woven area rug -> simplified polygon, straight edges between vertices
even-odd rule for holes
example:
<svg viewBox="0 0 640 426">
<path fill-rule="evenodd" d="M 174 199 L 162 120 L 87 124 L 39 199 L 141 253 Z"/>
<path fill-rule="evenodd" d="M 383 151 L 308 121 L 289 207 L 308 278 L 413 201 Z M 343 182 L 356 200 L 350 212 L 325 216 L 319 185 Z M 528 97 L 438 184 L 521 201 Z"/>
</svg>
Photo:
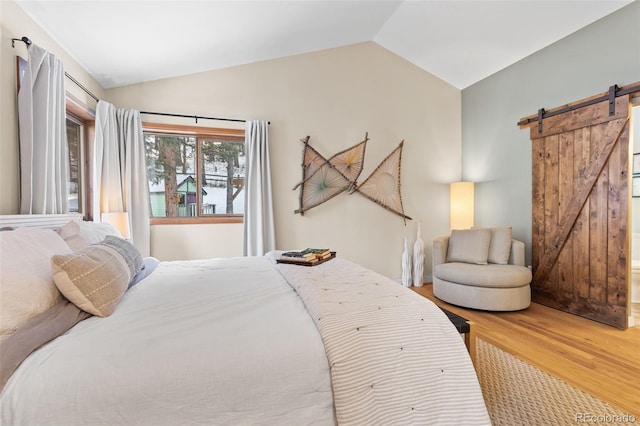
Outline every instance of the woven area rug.
<svg viewBox="0 0 640 426">
<path fill-rule="evenodd" d="M 534 367 L 502 350 L 480 339 L 477 339 L 477 372 L 489 414 L 493 425 L 513 426 L 518 425 L 552 425 L 601 424 L 615 424 L 620 425 L 635 424 L 634 418 L 607 404 Z M 639 423 L 640 419 L 635 419 Z"/>
</svg>

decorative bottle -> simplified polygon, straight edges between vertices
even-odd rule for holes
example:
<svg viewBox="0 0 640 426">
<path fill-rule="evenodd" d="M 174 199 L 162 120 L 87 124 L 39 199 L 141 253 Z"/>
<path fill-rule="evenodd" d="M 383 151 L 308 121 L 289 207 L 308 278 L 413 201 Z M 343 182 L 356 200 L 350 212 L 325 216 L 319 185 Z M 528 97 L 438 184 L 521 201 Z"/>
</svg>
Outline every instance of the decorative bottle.
<svg viewBox="0 0 640 426">
<path fill-rule="evenodd" d="M 413 267 L 413 285 L 416 287 L 420 287 L 423 285 L 424 273 L 424 243 L 421 237 L 421 221 L 418 222 L 417 236 L 416 240 L 414 244 Z"/>
<path fill-rule="evenodd" d="M 402 254 L 402 285 L 406 287 L 410 287 L 412 282 L 411 277 L 412 276 L 411 271 L 412 267 L 411 260 L 411 255 L 408 248 L 408 242 L 406 237 L 404 237 L 404 250 Z"/>
</svg>

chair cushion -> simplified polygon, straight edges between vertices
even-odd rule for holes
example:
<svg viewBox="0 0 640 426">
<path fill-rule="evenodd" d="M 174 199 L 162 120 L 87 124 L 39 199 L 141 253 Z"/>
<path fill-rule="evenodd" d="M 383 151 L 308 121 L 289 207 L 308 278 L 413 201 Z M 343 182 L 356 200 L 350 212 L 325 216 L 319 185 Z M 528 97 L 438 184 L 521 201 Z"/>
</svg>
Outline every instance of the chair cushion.
<svg viewBox="0 0 640 426">
<path fill-rule="evenodd" d="M 480 265 L 457 262 L 436 265 L 434 272 L 435 276 L 439 279 L 464 285 L 484 287 L 505 288 L 519 287 L 529 284 L 532 279 L 531 271 L 527 268 L 522 266 L 490 264 L 484 265 Z"/>
<path fill-rule="evenodd" d="M 512 227 L 495 227 L 491 229 L 491 239 L 488 256 L 488 263 L 500 264 L 504 265 L 508 264 L 511 250 L 512 240 Z"/>
<path fill-rule="evenodd" d="M 476 264 L 487 264 L 489 249 L 491 238 L 491 230 L 487 228 L 479 229 L 452 230 L 449 240 L 447 252 L 446 262 L 462 262 Z"/>
</svg>

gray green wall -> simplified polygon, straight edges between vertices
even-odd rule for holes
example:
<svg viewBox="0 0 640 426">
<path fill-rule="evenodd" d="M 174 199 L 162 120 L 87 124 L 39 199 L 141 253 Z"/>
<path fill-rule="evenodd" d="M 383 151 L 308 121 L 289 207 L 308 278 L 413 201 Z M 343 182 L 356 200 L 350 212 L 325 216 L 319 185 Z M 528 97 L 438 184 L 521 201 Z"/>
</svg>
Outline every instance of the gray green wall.
<svg viewBox="0 0 640 426">
<path fill-rule="evenodd" d="M 635 2 L 462 91 L 462 178 L 476 182 L 475 205 L 475 226 L 513 225 L 514 237 L 525 241 L 527 248 L 527 263 L 531 258 L 531 144 L 528 130 L 521 130 L 516 124 L 520 118 L 536 113 L 539 108 L 551 108 L 607 91 L 612 84 L 626 85 L 640 81 L 640 0 Z M 636 209 L 634 216 L 640 214 Z"/>
</svg>

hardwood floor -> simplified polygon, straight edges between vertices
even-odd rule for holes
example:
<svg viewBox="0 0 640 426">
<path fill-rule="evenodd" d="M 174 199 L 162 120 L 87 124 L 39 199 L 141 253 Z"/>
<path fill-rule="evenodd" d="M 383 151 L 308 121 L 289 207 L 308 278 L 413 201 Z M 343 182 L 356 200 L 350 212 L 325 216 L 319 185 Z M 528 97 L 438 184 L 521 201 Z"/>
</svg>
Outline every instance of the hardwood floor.
<svg viewBox="0 0 640 426">
<path fill-rule="evenodd" d="M 416 292 L 432 300 L 437 304 L 473 322 L 478 337 L 497 346 L 528 363 L 617 408 L 640 419 L 640 327 L 631 327 L 625 331 L 534 303 L 526 310 L 514 312 L 489 312 L 462 308 L 447 304 L 434 297 L 431 284 L 419 288 L 411 287 Z"/>
</svg>

